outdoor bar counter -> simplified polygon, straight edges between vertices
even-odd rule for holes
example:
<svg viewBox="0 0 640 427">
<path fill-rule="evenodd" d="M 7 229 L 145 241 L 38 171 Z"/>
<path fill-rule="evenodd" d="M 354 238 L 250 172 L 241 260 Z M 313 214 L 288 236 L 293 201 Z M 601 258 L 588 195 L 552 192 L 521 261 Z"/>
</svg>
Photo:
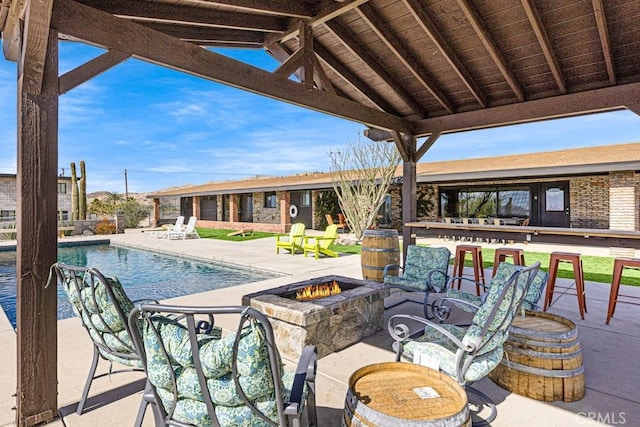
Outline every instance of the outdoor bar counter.
<svg viewBox="0 0 640 427">
<path fill-rule="evenodd" d="M 511 240 L 517 242 L 527 242 L 548 243 L 569 244 L 640 249 L 640 232 L 636 231 L 600 229 L 550 227 L 505 225 L 489 225 L 434 222 L 409 222 L 404 225 L 410 227 L 412 234 L 425 237 L 445 235 L 449 236 L 484 239 Z"/>
</svg>

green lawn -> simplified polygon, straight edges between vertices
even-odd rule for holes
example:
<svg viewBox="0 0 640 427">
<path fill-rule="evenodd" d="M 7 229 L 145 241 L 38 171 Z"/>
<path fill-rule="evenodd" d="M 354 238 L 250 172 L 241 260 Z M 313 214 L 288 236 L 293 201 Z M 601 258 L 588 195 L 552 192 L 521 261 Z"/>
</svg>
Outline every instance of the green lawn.
<svg viewBox="0 0 640 427">
<path fill-rule="evenodd" d="M 584 273 L 584 280 L 603 283 L 611 283 L 613 270 L 614 257 L 604 257 L 583 255 L 582 258 Z M 232 241 L 243 241 L 276 236 L 277 233 L 257 232 L 244 236 L 226 236 L 230 233 L 237 230 L 201 228 L 196 228 L 201 238 L 211 238 Z M 543 270 L 548 271 L 550 253 L 534 252 L 525 250 L 525 260 L 528 265 L 539 260 Z M 640 270 L 625 269 L 621 284 L 640 286 Z M 331 244 L 330 249 L 338 253 L 361 254 L 361 245 L 351 245 Z M 573 278 L 572 264 L 568 263 L 559 263 L 558 278 Z M 484 268 L 492 268 L 495 249 L 482 248 Z M 469 257 L 465 261 L 465 266 L 472 266 Z"/>
</svg>

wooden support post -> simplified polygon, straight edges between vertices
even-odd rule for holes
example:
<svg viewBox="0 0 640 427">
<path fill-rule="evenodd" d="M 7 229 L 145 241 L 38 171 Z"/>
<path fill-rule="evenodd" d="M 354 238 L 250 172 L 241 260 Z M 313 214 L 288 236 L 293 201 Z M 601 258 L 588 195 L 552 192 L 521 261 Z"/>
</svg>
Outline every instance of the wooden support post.
<svg viewBox="0 0 640 427">
<path fill-rule="evenodd" d="M 158 198 L 154 198 L 153 201 L 153 212 L 154 222 L 153 226 L 155 227 L 159 227 L 160 213 L 160 199 Z"/>
<path fill-rule="evenodd" d="M 17 287 L 17 405 L 16 422 L 19 427 L 28 426 L 53 420 L 57 414 L 57 296 L 55 283 L 45 288 L 50 267 L 57 259 L 57 175 L 58 153 L 58 47 L 57 32 L 51 29 L 43 55 L 42 86 L 33 84 L 37 77 L 19 74 L 18 81 L 17 210 L 17 261 L 16 265 Z M 32 71 L 19 67 L 26 74 Z"/>
<path fill-rule="evenodd" d="M 412 237 L 411 228 L 404 225 L 408 222 L 415 222 L 417 218 L 417 204 L 416 161 L 403 161 L 402 207 L 403 214 L 402 219 L 403 227 L 402 231 L 403 241 L 403 265 L 406 257 L 408 246 L 415 243 L 415 238 Z M 415 141 L 413 151 L 415 154 Z"/>
</svg>

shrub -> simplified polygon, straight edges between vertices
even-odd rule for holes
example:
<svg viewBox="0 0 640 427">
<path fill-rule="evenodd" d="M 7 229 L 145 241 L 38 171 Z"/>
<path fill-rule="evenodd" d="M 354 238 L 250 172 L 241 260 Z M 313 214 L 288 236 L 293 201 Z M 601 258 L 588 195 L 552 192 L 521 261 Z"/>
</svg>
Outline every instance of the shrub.
<svg viewBox="0 0 640 427">
<path fill-rule="evenodd" d="M 95 231 L 96 229 L 96 234 L 103 235 L 110 234 L 114 234 L 116 230 L 116 225 L 110 222 L 107 218 L 103 218 L 103 219 L 100 223 L 96 224 Z"/>
</svg>

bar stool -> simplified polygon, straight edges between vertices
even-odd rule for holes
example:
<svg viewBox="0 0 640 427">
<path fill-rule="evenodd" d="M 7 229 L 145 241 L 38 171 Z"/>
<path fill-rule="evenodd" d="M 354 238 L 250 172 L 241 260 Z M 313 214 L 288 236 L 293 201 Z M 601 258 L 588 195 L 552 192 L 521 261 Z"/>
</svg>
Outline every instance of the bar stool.
<svg viewBox="0 0 640 427">
<path fill-rule="evenodd" d="M 634 258 L 616 258 L 614 262 L 614 266 L 612 283 L 610 293 L 606 323 L 608 325 L 615 311 L 616 304 L 619 296 L 629 298 L 638 299 L 638 297 L 627 295 L 619 294 L 620 283 L 623 271 L 625 268 L 640 269 L 640 259 Z M 619 301 L 623 303 L 636 305 L 640 305 L 639 303 L 627 301 Z"/>
<path fill-rule="evenodd" d="M 560 262 L 571 262 L 573 267 L 573 272 L 576 288 L 576 294 L 578 298 L 578 304 L 581 318 L 584 319 L 584 314 L 587 310 L 586 305 L 586 299 L 583 274 L 582 262 L 580 258 L 580 254 L 563 252 L 552 252 L 550 257 L 549 268 L 549 279 L 548 281 L 544 307 L 543 311 L 546 311 L 552 304 L 553 295 L 555 288 L 555 283 L 557 276 L 558 266 Z M 558 286 L 559 289 L 571 289 L 571 286 L 567 287 Z"/>
<path fill-rule="evenodd" d="M 485 284 L 481 246 L 475 245 L 458 245 L 456 248 L 454 263 L 453 274 L 454 277 L 462 277 L 463 275 L 464 262 L 467 254 L 471 255 L 473 265 L 474 277 L 475 281 Z M 480 294 L 480 286 L 476 283 L 476 292 L 479 297 Z M 461 280 L 457 279 L 459 290 L 461 285 Z M 456 282 L 452 282 L 452 289 L 455 283 Z"/>
<path fill-rule="evenodd" d="M 505 261 L 506 257 L 511 257 L 514 265 L 525 265 L 524 253 L 524 249 L 514 248 L 507 248 L 504 247 L 495 249 L 494 264 L 492 273 L 492 277 L 495 276 L 496 271 L 499 263 Z"/>
</svg>

